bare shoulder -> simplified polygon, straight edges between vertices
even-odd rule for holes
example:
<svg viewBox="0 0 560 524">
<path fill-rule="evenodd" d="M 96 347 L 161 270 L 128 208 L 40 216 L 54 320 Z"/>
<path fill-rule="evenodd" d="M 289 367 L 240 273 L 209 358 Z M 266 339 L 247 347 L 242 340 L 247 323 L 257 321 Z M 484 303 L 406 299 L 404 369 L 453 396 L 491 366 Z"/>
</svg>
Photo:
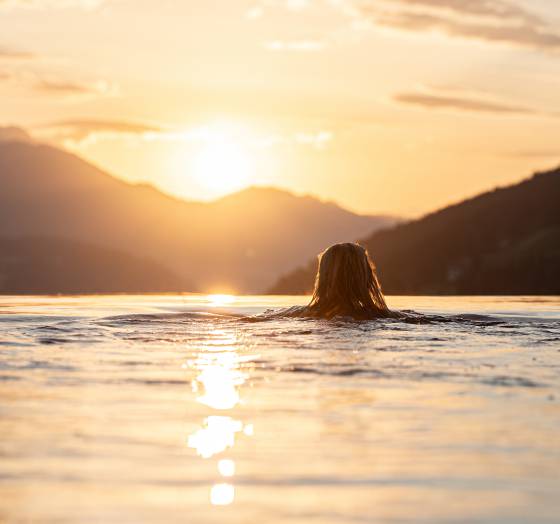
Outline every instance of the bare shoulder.
<svg viewBox="0 0 560 524">
<path fill-rule="evenodd" d="M 280 318 L 291 318 L 305 316 L 306 306 L 292 306 L 284 308 L 275 310 L 269 309 L 259 314 L 249 317 L 247 317 L 243 320 L 256 322 Z"/>
<path fill-rule="evenodd" d="M 292 317 L 298 317 L 305 316 L 306 311 L 307 313 L 308 307 L 306 306 L 292 306 L 287 308 L 283 309 L 285 310 L 280 310 L 283 312 L 283 316 Z"/>
<path fill-rule="evenodd" d="M 270 315 L 273 317 L 298 317 L 303 316 L 306 310 L 307 310 L 307 306 L 292 306 L 284 308 L 277 310 L 271 311 Z"/>
</svg>

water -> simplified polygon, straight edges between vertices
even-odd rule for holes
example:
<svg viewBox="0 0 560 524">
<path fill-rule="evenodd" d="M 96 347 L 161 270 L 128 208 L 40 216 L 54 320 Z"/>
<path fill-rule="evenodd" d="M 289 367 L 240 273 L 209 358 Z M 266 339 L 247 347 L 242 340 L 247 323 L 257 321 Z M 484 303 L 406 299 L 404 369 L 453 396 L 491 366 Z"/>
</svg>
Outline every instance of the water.
<svg viewBox="0 0 560 524">
<path fill-rule="evenodd" d="M 448 316 L 467 314 L 466 320 L 413 324 L 392 320 L 356 322 L 291 319 L 246 323 L 225 314 L 256 314 L 267 308 L 304 303 L 303 298 L 170 296 L 114 297 L 0 297 L 0 522 L 244 523 L 560 523 L 560 298 L 392 298 L 389 306 Z"/>
</svg>

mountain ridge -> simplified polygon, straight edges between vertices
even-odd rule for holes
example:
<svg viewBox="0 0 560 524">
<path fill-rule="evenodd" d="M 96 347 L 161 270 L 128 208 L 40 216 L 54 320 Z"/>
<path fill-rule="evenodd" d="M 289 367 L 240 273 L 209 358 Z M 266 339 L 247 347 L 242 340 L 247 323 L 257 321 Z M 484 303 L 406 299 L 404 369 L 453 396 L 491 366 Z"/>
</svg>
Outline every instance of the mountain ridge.
<svg viewBox="0 0 560 524">
<path fill-rule="evenodd" d="M 375 262 L 385 291 L 392 294 L 560 294 L 560 278 L 555 275 L 560 262 L 560 167 L 549 171 L 542 171 L 516 184 L 491 190 L 428 214 L 421 218 L 376 232 L 360 241 L 367 247 Z M 317 262 L 312 261 L 283 276 L 268 291 L 275 294 L 308 293 L 312 285 Z"/>
<path fill-rule="evenodd" d="M 180 200 L 146 184 L 134 185 L 117 178 L 75 155 L 49 145 L 0 140 L 0 237 L 53 237 L 84 242 L 101 248 L 115 249 L 134 257 L 147 258 L 182 278 L 191 282 L 201 291 L 257 292 L 270 285 L 278 275 L 295 267 L 330 243 L 359 237 L 374 229 L 392 224 L 395 218 L 357 215 L 338 206 L 322 202 L 311 197 L 300 197 L 280 189 L 268 189 L 250 188 L 208 203 Z"/>
</svg>

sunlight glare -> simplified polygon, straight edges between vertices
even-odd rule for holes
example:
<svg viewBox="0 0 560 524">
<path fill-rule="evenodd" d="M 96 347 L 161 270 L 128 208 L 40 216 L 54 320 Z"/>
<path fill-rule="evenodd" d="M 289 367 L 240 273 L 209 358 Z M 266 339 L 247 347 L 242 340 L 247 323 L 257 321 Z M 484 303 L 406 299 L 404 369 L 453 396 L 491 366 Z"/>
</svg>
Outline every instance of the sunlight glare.
<svg viewBox="0 0 560 524">
<path fill-rule="evenodd" d="M 211 294 L 207 296 L 207 300 L 209 301 L 211 306 L 221 306 L 234 303 L 236 300 L 236 296 L 229 294 Z"/>
<path fill-rule="evenodd" d="M 209 458 L 216 454 L 224 451 L 228 448 L 233 447 L 236 433 L 243 431 L 243 423 L 228 416 L 210 416 L 205 421 L 204 426 L 188 437 L 188 446 L 196 450 L 198 454 L 204 458 Z"/>
<path fill-rule="evenodd" d="M 192 382 L 193 392 L 197 393 L 197 401 L 214 409 L 221 410 L 233 409 L 240 401 L 240 397 L 238 389 L 246 380 L 245 374 L 240 370 L 240 365 L 243 360 L 236 352 L 236 339 L 235 334 L 222 330 L 215 329 L 211 331 L 213 336 L 212 341 L 208 343 L 206 351 L 199 353 L 198 358 L 189 363 L 200 372 Z"/>
<path fill-rule="evenodd" d="M 254 178 L 254 160 L 247 144 L 244 143 L 242 131 L 238 131 L 231 127 L 224 128 L 215 126 L 209 128 L 205 142 L 202 148 L 195 157 L 193 167 L 193 175 L 197 183 L 211 195 L 219 195 L 242 189 L 251 183 Z"/>
<path fill-rule="evenodd" d="M 218 361 L 217 365 L 211 365 L 201 371 L 196 380 L 198 384 L 203 384 L 204 394 L 197 396 L 197 401 L 214 409 L 221 410 L 233 409 L 240 401 L 240 396 L 237 387 L 244 382 L 245 378 L 243 374 L 237 370 L 222 364 Z"/>
</svg>

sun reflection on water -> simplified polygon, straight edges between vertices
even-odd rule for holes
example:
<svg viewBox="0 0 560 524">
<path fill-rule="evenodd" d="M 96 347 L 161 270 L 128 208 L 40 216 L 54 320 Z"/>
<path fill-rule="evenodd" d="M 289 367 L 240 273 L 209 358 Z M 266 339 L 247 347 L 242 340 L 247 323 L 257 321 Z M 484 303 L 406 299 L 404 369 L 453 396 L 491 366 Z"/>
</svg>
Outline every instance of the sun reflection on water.
<svg viewBox="0 0 560 524">
<path fill-rule="evenodd" d="M 217 410 L 228 410 L 236 406 L 240 401 L 238 388 L 245 382 L 246 376 L 239 368 L 244 359 L 239 356 L 236 350 L 236 344 L 237 340 L 234 334 L 223 330 L 215 329 L 211 332 L 212 342 L 204 348 L 190 365 L 200 372 L 192 383 L 193 392 L 197 395 L 197 401 Z"/>
<path fill-rule="evenodd" d="M 211 306 L 221 306 L 228 305 L 234 303 L 236 299 L 235 295 L 227 294 L 211 294 L 206 297 Z"/>
<path fill-rule="evenodd" d="M 235 489 L 232 484 L 224 483 L 219 483 L 212 486 L 210 494 L 210 500 L 213 505 L 227 505 L 231 504 L 234 500 L 235 496 Z"/>
<path fill-rule="evenodd" d="M 226 410 L 231 409 L 237 405 L 240 401 L 240 397 L 238 387 L 243 384 L 246 378 L 244 374 L 234 367 L 238 365 L 235 355 L 228 355 L 220 354 L 204 359 L 199 362 L 201 369 L 199 374 L 192 384 L 194 393 L 199 393 L 202 388 L 203 393 L 197 395 L 197 401 L 212 408 L 219 410 Z"/>
<path fill-rule="evenodd" d="M 235 433 L 242 431 L 244 427 L 242 423 L 227 416 L 209 416 L 205 421 L 203 427 L 194 432 L 188 439 L 188 446 L 192 448 L 196 449 L 197 453 L 204 458 L 209 458 L 216 454 L 220 453 L 233 446 L 235 442 Z"/>
<path fill-rule="evenodd" d="M 247 374 L 242 366 L 250 361 L 251 357 L 244 356 L 239 354 L 240 343 L 234 330 L 212 329 L 206 343 L 202 346 L 194 359 L 189 361 L 187 366 L 198 374 L 192 381 L 192 389 L 197 402 L 213 410 L 204 420 L 202 425 L 189 436 L 187 442 L 189 448 L 195 449 L 197 454 L 206 460 L 217 455 L 231 452 L 235 444 L 236 435 L 253 436 L 254 428 L 252 423 L 245 423 L 223 412 L 230 411 L 242 404 L 240 389 L 247 379 Z M 235 489 L 231 481 L 235 475 L 236 465 L 233 459 L 221 456 L 217 462 L 216 470 L 221 478 L 210 488 L 210 501 L 212 505 L 223 506 L 231 504 L 235 497 Z M 230 482 L 222 482 L 227 478 Z"/>
</svg>

